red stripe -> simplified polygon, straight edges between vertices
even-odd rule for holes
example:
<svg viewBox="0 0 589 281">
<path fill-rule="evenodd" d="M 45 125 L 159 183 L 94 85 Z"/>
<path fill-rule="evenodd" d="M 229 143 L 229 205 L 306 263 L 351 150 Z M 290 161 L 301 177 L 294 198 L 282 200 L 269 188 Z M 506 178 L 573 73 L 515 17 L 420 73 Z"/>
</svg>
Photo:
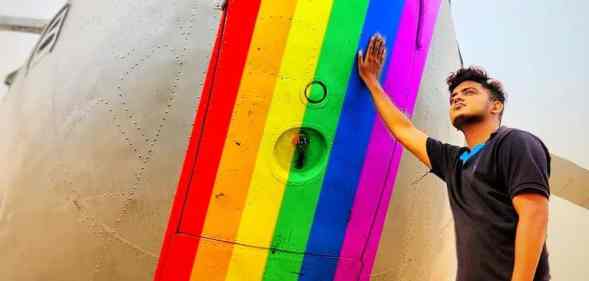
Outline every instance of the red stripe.
<svg viewBox="0 0 589 281">
<path fill-rule="evenodd" d="M 189 279 L 193 262 L 198 246 L 198 242 L 185 243 L 184 235 L 176 235 L 181 232 L 199 236 L 202 230 L 218 167 L 247 56 L 261 0 L 251 1 L 230 0 L 226 13 L 222 19 L 208 71 L 200 102 L 176 194 L 154 281 L 181 281 Z M 201 139 L 203 131 L 207 131 L 207 138 Z M 181 244 L 187 247 L 173 247 Z"/>
<path fill-rule="evenodd" d="M 179 232 L 200 235 L 203 227 L 217 171 L 229 126 L 234 106 L 250 45 L 255 24 L 260 1 L 240 1 L 234 0 L 229 3 L 219 60 L 215 74 L 210 104 L 207 111 L 203 130 L 206 134 L 206 138 L 201 139 L 195 167 L 189 189 L 189 193 L 181 221 Z"/>
<path fill-rule="evenodd" d="M 160 259 L 160 266 L 156 272 L 155 281 L 189 281 L 193 264 L 193 263 L 199 240 L 191 236 L 180 234 L 176 234 L 167 244 L 168 258 L 166 261 L 166 267 L 162 266 L 162 259 Z"/>
</svg>

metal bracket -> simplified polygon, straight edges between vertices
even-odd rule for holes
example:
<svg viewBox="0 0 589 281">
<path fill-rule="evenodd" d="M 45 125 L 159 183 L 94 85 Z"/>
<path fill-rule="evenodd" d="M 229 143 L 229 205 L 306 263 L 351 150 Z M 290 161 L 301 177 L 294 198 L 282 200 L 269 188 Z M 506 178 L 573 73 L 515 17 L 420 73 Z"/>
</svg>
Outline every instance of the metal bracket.
<svg viewBox="0 0 589 281">
<path fill-rule="evenodd" d="M 27 32 L 25 33 L 41 34 L 46 26 L 49 22 L 49 20 L 43 19 L 26 18 L 18 17 L 0 16 L 0 31 Z"/>
<path fill-rule="evenodd" d="M 28 74 L 30 68 L 34 65 L 46 54 L 52 52 L 58 40 L 61 33 L 62 28 L 67 17 L 71 5 L 68 1 L 60 10 L 49 23 L 45 26 L 44 30 L 36 44 L 26 64 L 26 73 Z"/>
<path fill-rule="evenodd" d="M 5 77 L 4 84 L 9 87 L 12 85 L 17 76 L 20 69 L 20 68 L 10 73 Z"/>
</svg>

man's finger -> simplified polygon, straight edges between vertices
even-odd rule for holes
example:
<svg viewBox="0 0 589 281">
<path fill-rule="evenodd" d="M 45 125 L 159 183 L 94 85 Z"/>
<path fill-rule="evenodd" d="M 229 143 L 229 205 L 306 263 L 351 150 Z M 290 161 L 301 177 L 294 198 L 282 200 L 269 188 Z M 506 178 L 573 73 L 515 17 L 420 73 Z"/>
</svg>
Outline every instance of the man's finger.
<svg viewBox="0 0 589 281">
<path fill-rule="evenodd" d="M 372 36 L 369 42 L 368 50 L 367 51 L 367 55 L 369 56 L 373 56 L 375 53 L 375 38 L 376 37 Z"/>
<path fill-rule="evenodd" d="M 379 52 L 378 57 L 381 62 L 382 60 L 383 62 L 384 58 L 386 51 L 386 47 L 384 45 L 380 48 Z"/>
<path fill-rule="evenodd" d="M 386 50 L 386 41 L 383 37 L 381 40 L 382 40 L 382 49 L 385 50 Z"/>
<path fill-rule="evenodd" d="M 379 39 L 378 42 L 378 47 L 377 47 L 375 56 L 379 59 L 380 59 L 380 56 L 382 52 L 383 47 L 383 43 L 381 39 Z"/>
<path fill-rule="evenodd" d="M 361 50 L 360 49 L 357 56 L 358 62 L 359 66 L 360 65 L 364 63 L 363 51 Z"/>
<path fill-rule="evenodd" d="M 378 34 L 377 33 L 374 37 L 374 47 L 373 56 L 376 58 L 379 52 L 379 50 L 381 43 L 380 38 Z"/>
</svg>

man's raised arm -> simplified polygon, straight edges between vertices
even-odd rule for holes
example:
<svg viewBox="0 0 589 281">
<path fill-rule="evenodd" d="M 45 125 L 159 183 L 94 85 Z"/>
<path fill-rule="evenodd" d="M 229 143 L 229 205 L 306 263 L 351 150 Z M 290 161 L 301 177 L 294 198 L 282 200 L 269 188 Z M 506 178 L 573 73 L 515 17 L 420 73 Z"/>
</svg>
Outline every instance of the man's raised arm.
<svg viewBox="0 0 589 281">
<path fill-rule="evenodd" d="M 365 55 L 361 49 L 358 55 L 358 63 L 359 73 L 362 79 L 370 91 L 372 97 L 376 108 L 389 131 L 401 144 L 427 166 L 431 168 L 430 160 L 427 153 L 426 143 L 428 137 L 426 134 L 414 127 L 413 123 L 398 108 L 390 99 L 381 86 L 379 79 L 386 55 L 386 48 L 384 39 L 380 34 L 375 34 L 371 39 Z"/>
</svg>

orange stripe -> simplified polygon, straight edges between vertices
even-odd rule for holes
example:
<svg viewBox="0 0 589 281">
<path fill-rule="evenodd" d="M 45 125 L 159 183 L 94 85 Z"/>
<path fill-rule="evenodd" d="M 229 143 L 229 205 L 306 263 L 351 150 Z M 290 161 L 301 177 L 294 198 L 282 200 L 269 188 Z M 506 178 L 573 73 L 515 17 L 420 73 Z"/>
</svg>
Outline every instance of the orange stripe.
<svg viewBox="0 0 589 281">
<path fill-rule="evenodd" d="M 263 0 L 261 6 L 243 77 L 232 116 L 232 120 L 226 140 L 209 207 L 202 236 L 225 241 L 233 241 L 236 235 L 254 167 L 260 141 L 264 128 L 283 54 L 291 24 L 291 20 L 297 1 L 285 1 Z M 198 250 L 192 272 L 191 281 L 200 280 L 212 281 L 217 280 L 224 280 L 233 247 L 229 245 L 220 246 L 219 243 L 201 243 Z M 214 261 L 213 267 L 208 262 Z"/>
</svg>

